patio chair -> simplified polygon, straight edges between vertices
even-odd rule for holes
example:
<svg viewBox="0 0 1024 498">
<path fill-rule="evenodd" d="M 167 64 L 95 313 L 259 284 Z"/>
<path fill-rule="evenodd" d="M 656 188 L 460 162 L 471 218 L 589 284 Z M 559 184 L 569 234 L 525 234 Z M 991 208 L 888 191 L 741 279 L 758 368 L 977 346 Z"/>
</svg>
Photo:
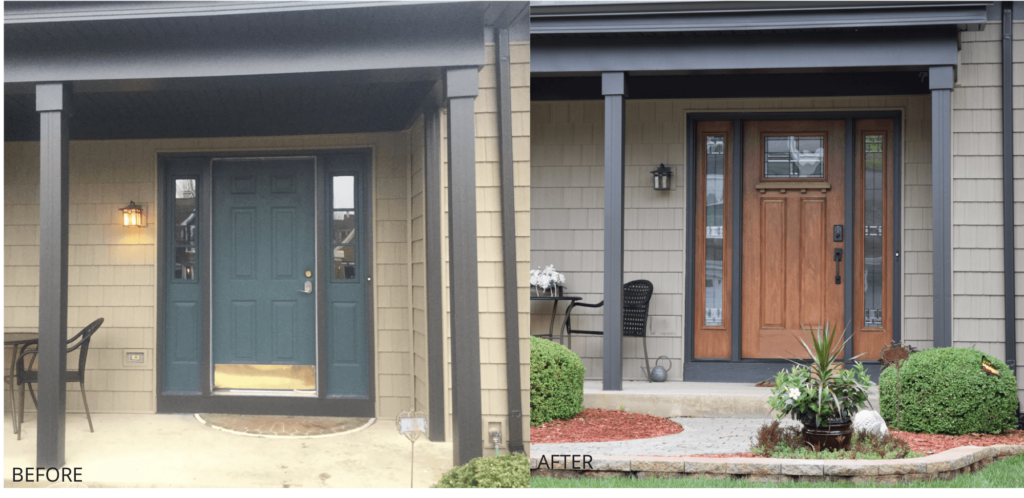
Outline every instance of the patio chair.
<svg viewBox="0 0 1024 498">
<path fill-rule="evenodd" d="M 623 336 L 630 337 L 638 337 L 642 339 L 646 366 L 645 376 L 651 383 L 649 358 L 646 343 L 646 338 L 649 306 L 653 291 L 653 284 L 646 280 L 635 280 L 624 284 L 623 301 Z M 596 335 L 603 335 L 603 331 L 576 330 L 571 327 L 571 314 L 573 309 L 578 306 L 589 308 L 601 308 L 604 304 L 603 300 L 596 304 L 590 304 L 579 302 L 573 302 L 566 309 L 564 322 L 561 330 L 568 335 L 568 346 L 571 350 L 571 338 L 573 334 Z"/>
<path fill-rule="evenodd" d="M 99 318 L 85 327 L 77 334 L 66 342 L 69 346 L 65 354 L 69 354 L 77 349 L 80 349 L 77 371 L 67 370 L 65 376 L 65 383 L 75 382 L 79 383 L 90 431 L 94 432 L 85 392 L 84 385 L 85 379 L 84 375 L 89 345 L 92 337 L 98 330 L 104 321 L 103 317 Z M 19 386 L 19 425 L 23 423 L 25 402 L 25 387 L 28 386 L 34 406 L 38 406 L 36 397 L 31 386 L 32 383 L 38 383 L 38 370 L 31 370 L 38 355 L 38 348 L 23 352 L 17 359 L 16 368 L 16 375 Z M 25 365 L 25 356 L 32 356 L 27 369 Z M 20 440 L 20 430 L 17 438 Z"/>
</svg>

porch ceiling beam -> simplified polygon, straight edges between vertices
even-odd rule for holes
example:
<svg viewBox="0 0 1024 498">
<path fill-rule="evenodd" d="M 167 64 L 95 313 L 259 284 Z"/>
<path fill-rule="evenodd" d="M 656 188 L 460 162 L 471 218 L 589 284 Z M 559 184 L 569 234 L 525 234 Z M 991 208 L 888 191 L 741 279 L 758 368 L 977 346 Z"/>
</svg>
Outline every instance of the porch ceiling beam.
<svg viewBox="0 0 1024 498">
<path fill-rule="evenodd" d="M 927 31 L 839 32 L 788 33 L 733 36 L 594 37 L 538 38 L 531 42 L 531 72 L 535 74 L 552 73 L 596 73 L 616 71 L 786 70 L 876 68 L 925 68 L 938 65 L 955 65 L 957 61 L 957 33 L 954 28 Z"/>
<path fill-rule="evenodd" d="M 933 274 L 933 347 L 952 347 L 952 335 L 951 232 L 952 228 L 951 213 L 951 94 L 954 84 L 954 68 L 950 66 L 937 66 L 929 69 L 929 85 L 931 90 L 932 120 L 931 132 L 932 154 Z"/>
<path fill-rule="evenodd" d="M 604 112 L 605 122 L 604 170 L 604 280 L 603 341 L 603 391 L 622 391 L 622 356 L 624 225 L 624 189 L 625 137 L 624 124 L 626 88 L 626 75 L 622 72 L 610 72 L 602 74 L 602 91 L 605 102 Z"/>
<path fill-rule="evenodd" d="M 475 126 L 474 102 L 479 90 L 477 67 L 447 69 L 445 80 L 445 90 L 448 101 L 447 125 L 448 151 L 448 199 L 450 312 L 454 465 L 463 465 L 473 458 L 482 456 L 483 440 L 481 395 L 477 238 Z"/>
<path fill-rule="evenodd" d="M 40 197 L 39 338 L 37 461 L 39 467 L 61 467 L 65 462 L 66 363 L 68 283 L 69 162 L 69 122 L 71 110 L 71 94 L 68 85 L 60 83 L 47 83 L 36 86 L 36 109 L 40 115 Z"/>
</svg>

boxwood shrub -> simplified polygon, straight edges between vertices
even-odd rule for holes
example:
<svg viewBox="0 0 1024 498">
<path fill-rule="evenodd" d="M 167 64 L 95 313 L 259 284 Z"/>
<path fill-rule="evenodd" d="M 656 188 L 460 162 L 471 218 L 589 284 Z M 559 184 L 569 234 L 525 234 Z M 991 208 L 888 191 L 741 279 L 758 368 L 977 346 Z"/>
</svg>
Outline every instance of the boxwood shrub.
<svg viewBox="0 0 1024 498">
<path fill-rule="evenodd" d="M 530 415 L 531 425 L 539 425 L 555 419 L 564 419 L 571 418 L 582 410 L 584 371 L 582 360 L 568 348 L 548 340 L 531 337 L 530 368 Z"/>
<path fill-rule="evenodd" d="M 936 348 L 915 353 L 903 362 L 898 372 L 896 368 L 887 368 L 880 376 L 881 414 L 890 428 L 897 428 L 906 431 L 958 435 L 975 432 L 998 433 L 1016 425 L 1017 387 L 1013 372 L 1000 360 L 975 349 L 955 348 Z M 986 374 L 982 369 L 983 358 L 991 362 L 992 366 L 999 370 L 1000 376 Z M 901 387 L 897 396 L 897 378 Z"/>
<path fill-rule="evenodd" d="M 529 461 L 526 455 L 517 453 L 495 457 L 480 457 L 472 459 L 466 464 L 452 469 L 443 475 L 439 482 L 433 487 L 438 488 L 528 488 L 530 483 Z"/>
</svg>

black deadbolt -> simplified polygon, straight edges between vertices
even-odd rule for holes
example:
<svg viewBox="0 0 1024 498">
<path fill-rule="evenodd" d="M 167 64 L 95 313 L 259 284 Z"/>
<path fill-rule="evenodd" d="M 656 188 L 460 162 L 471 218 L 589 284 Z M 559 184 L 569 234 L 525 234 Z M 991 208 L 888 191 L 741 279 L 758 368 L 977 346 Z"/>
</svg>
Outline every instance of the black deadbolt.
<svg viewBox="0 0 1024 498">
<path fill-rule="evenodd" d="M 834 225 L 833 236 L 833 242 L 843 242 L 843 225 Z"/>
</svg>

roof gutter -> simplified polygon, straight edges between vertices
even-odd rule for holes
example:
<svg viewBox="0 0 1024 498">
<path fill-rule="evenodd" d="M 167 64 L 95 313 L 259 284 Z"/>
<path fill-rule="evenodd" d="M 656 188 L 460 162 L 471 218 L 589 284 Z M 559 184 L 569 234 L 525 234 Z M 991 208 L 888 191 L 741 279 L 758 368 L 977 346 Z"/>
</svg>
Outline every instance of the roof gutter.
<svg viewBox="0 0 1024 498">
<path fill-rule="evenodd" d="M 9 2 L 4 5 L 4 24 L 19 24 L 126 19 L 141 19 L 275 13 L 314 10 L 348 9 L 422 4 L 427 3 L 443 3 L 436 1 L 397 1 L 391 2 L 369 1 L 296 1 L 246 2 L 66 2 L 62 3 L 42 2 Z"/>
<path fill-rule="evenodd" d="M 567 6 L 556 8 L 534 6 L 531 11 L 531 34 L 562 34 L 607 33 L 743 31 L 799 29 L 847 29 L 860 28 L 949 26 L 964 30 L 982 30 L 988 19 L 987 9 L 991 2 L 969 3 L 866 5 L 855 5 L 840 3 L 828 8 L 798 3 L 784 7 L 776 5 L 763 8 L 699 9 L 684 4 L 674 9 L 624 12 L 614 4 Z"/>
</svg>

